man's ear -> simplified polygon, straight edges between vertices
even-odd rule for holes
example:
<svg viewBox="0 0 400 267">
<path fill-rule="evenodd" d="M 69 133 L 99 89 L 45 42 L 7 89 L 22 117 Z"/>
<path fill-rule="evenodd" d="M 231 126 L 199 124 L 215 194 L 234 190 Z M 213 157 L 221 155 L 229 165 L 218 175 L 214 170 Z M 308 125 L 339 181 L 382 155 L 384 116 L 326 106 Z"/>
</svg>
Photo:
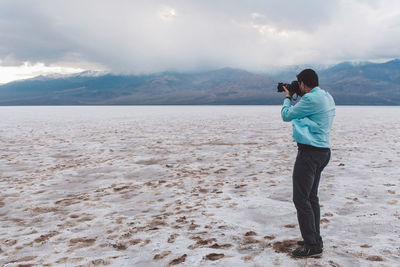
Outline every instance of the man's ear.
<svg viewBox="0 0 400 267">
<path fill-rule="evenodd" d="M 299 86 L 302 92 L 304 89 L 304 82 L 300 81 L 299 84 Z M 303 85 L 302 86 L 302 84 L 303 84 Z"/>
</svg>

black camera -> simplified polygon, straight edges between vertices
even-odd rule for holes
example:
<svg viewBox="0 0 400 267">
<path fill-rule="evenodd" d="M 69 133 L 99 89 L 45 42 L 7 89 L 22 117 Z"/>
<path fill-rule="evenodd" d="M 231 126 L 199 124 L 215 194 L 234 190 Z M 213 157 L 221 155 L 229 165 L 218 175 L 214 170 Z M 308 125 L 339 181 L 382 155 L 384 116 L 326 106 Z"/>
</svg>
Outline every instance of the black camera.
<svg viewBox="0 0 400 267">
<path fill-rule="evenodd" d="M 295 94 L 301 97 L 303 94 L 299 86 L 299 85 L 298 81 L 292 81 L 292 83 L 291 84 L 279 83 L 278 84 L 277 88 L 277 92 L 282 92 L 284 91 L 283 86 L 285 86 L 288 90 L 290 94 L 290 96 L 292 99 Z M 297 98 L 293 100 L 295 100 L 298 98 L 296 97 Z"/>
</svg>

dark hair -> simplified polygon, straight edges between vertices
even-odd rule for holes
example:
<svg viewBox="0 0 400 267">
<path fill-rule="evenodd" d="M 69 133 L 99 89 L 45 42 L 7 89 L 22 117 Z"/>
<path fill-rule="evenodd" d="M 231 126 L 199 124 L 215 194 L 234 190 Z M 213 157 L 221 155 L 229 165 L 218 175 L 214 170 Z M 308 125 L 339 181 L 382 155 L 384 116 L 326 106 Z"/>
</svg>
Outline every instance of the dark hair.
<svg viewBox="0 0 400 267">
<path fill-rule="evenodd" d="M 318 78 L 318 76 L 314 70 L 310 69 L 304 69 L 304 70 L 300 72 L 297 76 L 298 82 L 302 82 L 307 86 L 311 88 L 313 88 L 319 85 Z"/>
</svg>

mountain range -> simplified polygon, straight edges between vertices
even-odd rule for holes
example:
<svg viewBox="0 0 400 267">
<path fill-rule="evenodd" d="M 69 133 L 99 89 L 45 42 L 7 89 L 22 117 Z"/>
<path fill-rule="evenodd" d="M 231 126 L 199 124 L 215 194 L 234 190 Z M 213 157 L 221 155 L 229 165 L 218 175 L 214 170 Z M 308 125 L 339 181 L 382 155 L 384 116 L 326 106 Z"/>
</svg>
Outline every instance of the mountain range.
<svg viewBox="0 0 400 267">
<path fill-rule="evenodd" d="M 254 73 L 239 69 L 225 68 L 216 70 L 192 73 L 167 72 L 145 75 L 122 75 L 110 73 L 101 73 L 88 71 L 72 75 L 64 75 L 40 76 L 30 79 L 11 82 L 0 86 L 0 105 L 221 105 L 251 105 L 282 104 L 283 94 L 275 92 L 278 81 L 288 83 L 296 79 L 296 74 L 304 67 L 298 66 L 274 74 L 262 73 Z M 400 60 L 397 59 L 383 63 L 373 63 L 367 62 L 356 64 L 345 62 L 334 66 L 318 69 L 320 87 L 331 93 L 337 105 L 400 105 Z"/>
</svg>

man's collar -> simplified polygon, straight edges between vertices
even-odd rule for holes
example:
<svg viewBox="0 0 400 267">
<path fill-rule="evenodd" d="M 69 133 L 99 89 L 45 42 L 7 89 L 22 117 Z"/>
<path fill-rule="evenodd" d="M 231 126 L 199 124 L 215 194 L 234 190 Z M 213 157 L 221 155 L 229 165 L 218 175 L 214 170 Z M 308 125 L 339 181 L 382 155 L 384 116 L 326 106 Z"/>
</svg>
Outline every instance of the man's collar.
<svg viewBox="0 0 400 267">
<path fill-rule="evenodd" d="M 317 86 L 313 88 L 310 92 L 310 93 L 314 91 L 314 92 L 322 89 L 319 88 L 319 86 Z"/>
</svg>

